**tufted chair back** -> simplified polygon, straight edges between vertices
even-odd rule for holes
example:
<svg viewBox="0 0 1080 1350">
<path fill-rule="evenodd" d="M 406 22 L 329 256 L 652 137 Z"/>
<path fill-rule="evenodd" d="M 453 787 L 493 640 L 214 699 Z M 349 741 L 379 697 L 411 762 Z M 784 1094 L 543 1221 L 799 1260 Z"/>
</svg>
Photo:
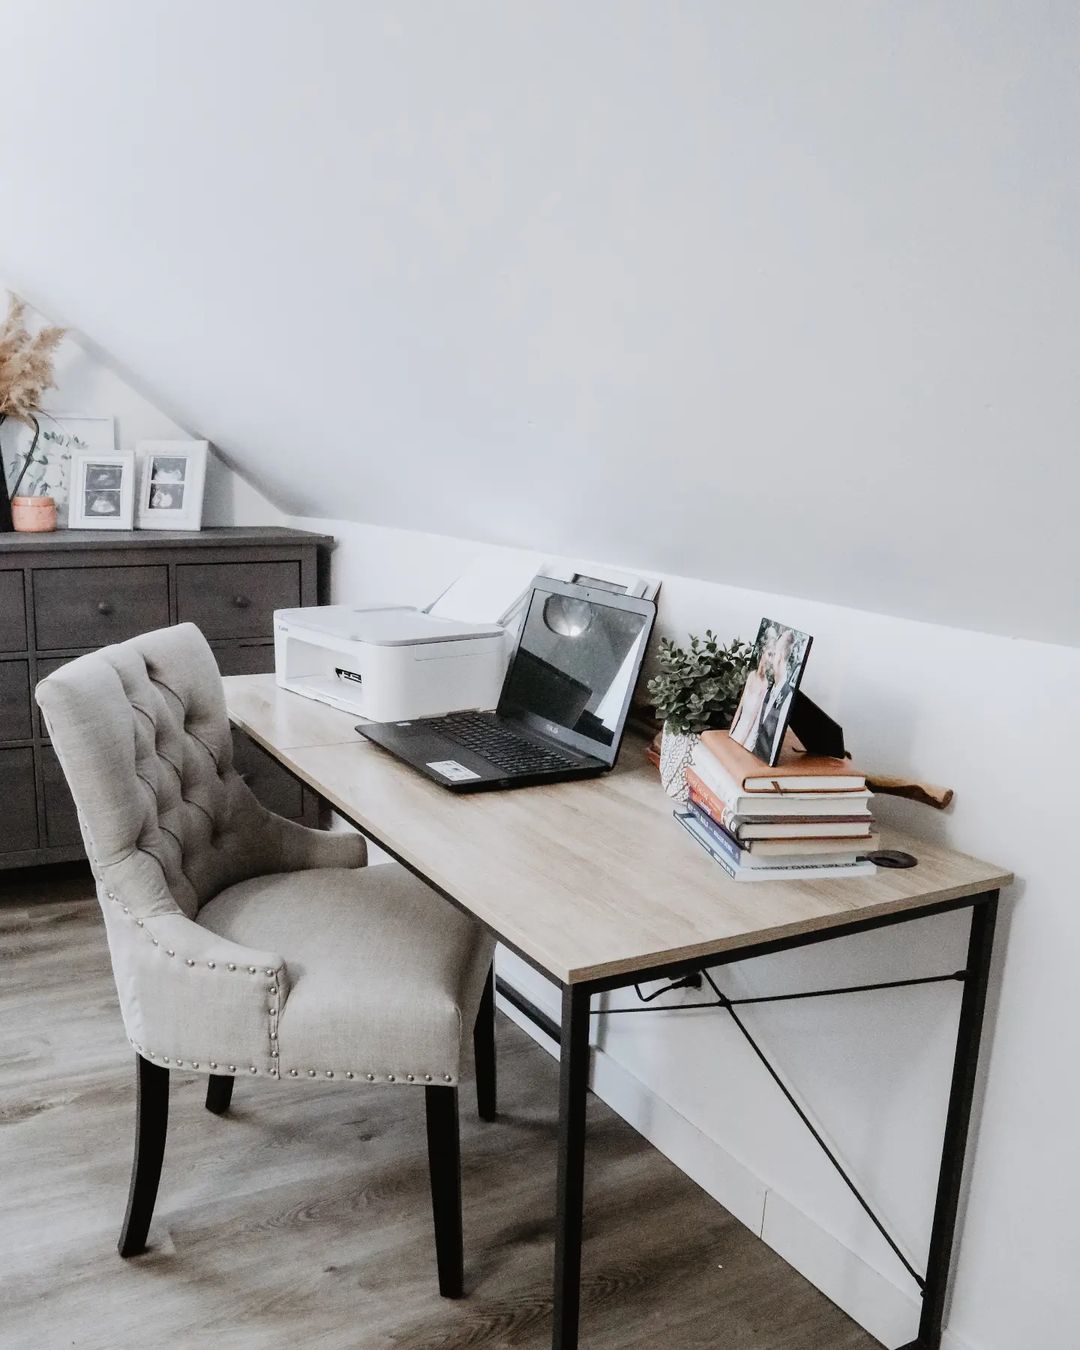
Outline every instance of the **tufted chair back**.
<svg viewBox="0 0 1080 1350">
<path fill-rule="evenodd" d="M 99 879 L 108 872 L 111 884 L 138 898 L 141 916 L 180 912 L 193 919 L 201 906 L 228 885 L 282 867 L 279 821 L 263 809 L 233 767 L 231 735 L 218 668 L 209 645 L 195 625 L 185 624 L 145 635 L 74 660 L 40 683 L 36 695 L 78 810 L 83 838 Z"/>
<path fill-rule="evenodd" d="M 277 1076 L 276 1022 L 291 982 L 282 954 L 225 940 L 199 924 L 199 909 L 226 887 L 257 877 L 322 868 L 358 868 L 366 861 L 365 843 L 357 836 L 312 830 L 267 811 L 233 768 L 231 736 L 220 677 L 212 651 L 198 629 L 188 624 L 145 635 L 76 659 L 39 683 L 35 692 L 75 802 L 102 909 L 127 1037 L 139 1053 L 177 1064 L 219 1062 Z"/>
</svg>

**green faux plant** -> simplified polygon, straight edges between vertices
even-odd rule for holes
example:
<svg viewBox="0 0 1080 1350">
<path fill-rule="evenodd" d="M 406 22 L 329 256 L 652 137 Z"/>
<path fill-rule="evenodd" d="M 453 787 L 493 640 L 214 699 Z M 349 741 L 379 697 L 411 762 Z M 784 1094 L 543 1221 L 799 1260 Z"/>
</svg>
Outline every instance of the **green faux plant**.
<svg viewBox="0 0 1080 1350">
<path fill-rule="evenodd" d="M 740 639 L 734 639 L 725 647 L 711 630 L 706 630 L 704 639 L 691 635 L 688 648 L 679 647 L 669 639 L 661 639 L 658 656 L 659 672 L 646 685 L 657 715 L 672 733 L 699 733 L 705 729 L 729 727 L 735 714 L 751 662 L 752 645 Z"/>
</svg>

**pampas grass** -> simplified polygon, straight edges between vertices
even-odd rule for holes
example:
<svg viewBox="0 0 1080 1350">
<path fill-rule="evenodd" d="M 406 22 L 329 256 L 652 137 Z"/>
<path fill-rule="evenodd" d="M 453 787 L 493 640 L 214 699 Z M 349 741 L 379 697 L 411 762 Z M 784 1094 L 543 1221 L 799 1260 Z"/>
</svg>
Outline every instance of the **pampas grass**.
<svg viewBox="0 0 1080 1350">
<path fill-rule="evenodd" d="M 34 433 L 32 444 L 10 495 L 16 495 L 30 465 L 37 447 L 40 429 L 37 417 L 45 391 L 54 385 L 53 356 L 67 330 L 51 324 L 32 335 L 26 323 L 26 302 L 10 292 L 8 313 L 0 327 L 0 427 L 10 416 L 33 427 Z M 0 478 L 3 474 L 2 458 L 0 458 Z"/>
<path fill-rule="evenodd" d="M 54 385 L 53 356 L 67 330 L 58 326 L 47 326 L 32 335 L 27 326 L 25 301 L 10 293 L 9 310 L 0 328 L 0 418 L 12 417 L 34 426 L 45 391 Z"/>
</svg>

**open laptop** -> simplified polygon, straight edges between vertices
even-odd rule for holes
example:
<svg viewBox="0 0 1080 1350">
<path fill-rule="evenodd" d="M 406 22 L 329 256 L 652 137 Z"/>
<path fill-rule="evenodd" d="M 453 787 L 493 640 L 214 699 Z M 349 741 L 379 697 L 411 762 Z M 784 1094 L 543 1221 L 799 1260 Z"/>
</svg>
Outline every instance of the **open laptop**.
<svg viewBox="0 0 1080 1350">
<path fill-rule="evenodd" d="M 615 765 L 632 696 L 655 617 L 655 602 L 614 592 L 601 585 L 586 585 L 536 578 L 522 629 L 495 712 L 471 711 L 397 722 L 360 724 L 356 730 L 447 789 L 462 792 L 533 785 L 601 774 Z"/>
</svg>

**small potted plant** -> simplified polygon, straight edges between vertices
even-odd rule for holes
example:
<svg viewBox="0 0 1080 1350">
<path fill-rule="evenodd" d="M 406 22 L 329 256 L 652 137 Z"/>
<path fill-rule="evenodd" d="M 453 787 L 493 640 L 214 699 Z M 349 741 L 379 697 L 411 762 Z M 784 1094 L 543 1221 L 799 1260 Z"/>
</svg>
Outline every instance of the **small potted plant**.
<svg viewBox="0 0 1080 1350">
<path fill-rule="evenodd" d="M 726 728 L 731 725 L 750 666 L 752 646 L 739 638 L 723 646 L 711 630 L 707 630 L 703 639 L 692 635 L 686 649 L 665 638 L 661 640 L 658 653 L 659 673 L 649 681 L 647 687 L 658 717 L 663 723 L 660 757 L 661 781 L 668 794 L 682 801 L 687 797 L 685 774 L 701 732 L 713 728 Z"/>
<path fill-rule="evenodd" d="M 9 494 L 0 453 L 0 531 L 15 529 L 39 530 L 56 528 L 56 506 L 53 498 L 41 491 L 50 484 L 50 466 L 46 457 L 35 461 L 40 433 L 38 417 L 44 392 L 54 384 L 53 355 L 67 330 L 50 325 L 31 335 L 26 322 L 26 304 L 18 297 L 11 294 L 8 314 L 0 326 L 0 428 L 9 417 L 33 428 L 33 441 Z M 42 471 L 32 481 L 33 494 L 19 497 L 19 490 L 31 466 L 37 464 Z"/>
</svg>

